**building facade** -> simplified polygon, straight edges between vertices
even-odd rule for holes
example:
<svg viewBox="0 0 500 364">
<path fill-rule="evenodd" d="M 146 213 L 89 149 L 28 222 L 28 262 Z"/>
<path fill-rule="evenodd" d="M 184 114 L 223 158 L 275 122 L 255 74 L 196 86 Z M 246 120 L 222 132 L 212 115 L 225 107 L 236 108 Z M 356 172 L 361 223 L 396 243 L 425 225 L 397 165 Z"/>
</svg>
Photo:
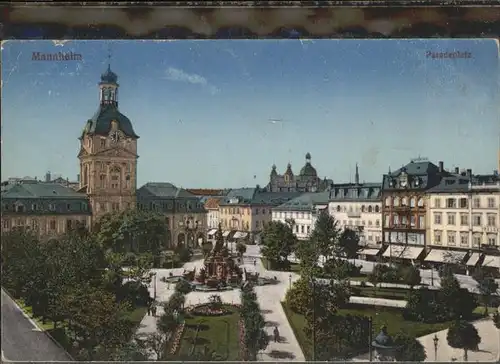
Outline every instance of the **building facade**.
<svg viewBox="0 0 500 364">
<path fill-rule="evenodd" d="M 207 212 L 207 228 L 210 230 L 218 229 L 220 221 L 220 217 L 219 204 L 223 197 L 209 197 L 204 203 L 204 207 Z"/>
<path fill-rule="evenodd" d="M 79 193 L 68 187 L 63 186 L 57 183 L 47 183 L 36 181 L 21 181 L 2 186 L 1 197 L 1 206 L 2 232 L 7 232 L 17 228 L 28 228 L 40 237 L 51 238 L 68 232 L 72 229 L 79 227 L 90 227 L 92 222 L 92 214 L 89 200 L 85 194 Z"/>
<path fill-rule="evenodd" d="M 293 174 L 291 163 L 289 163 L 284 174 L 280 175 L 278 173 L 275 165 L 272 166 L 269 182 L 265 189 L 268 192 L 319 192 L 327 190 L 333 182 L 325 178 L 323 179 L 319 178 L 316 169 L 312 166 L 310 153 L 306 153 L 306 159 L 305 164 L 298 175 Z"/>
<path fill-rule="evenodd" d="M 427 209 L 429 217 L 429 225 L 427 237 L 428 247 L 432 248 L 431 253 L 425 260 L 435 263 L 441 263 L 451 259 L 457 261 L 462 261 L 469 252 L 467 264 L 470 268 L 477 264 L 492 265 L 500 269 L 500 262 L 498 258 L 492 259 L 493 263 L 488 262 L 487 255 L 500 255 L 500 178 L 496 175 L 482 176 L 478 175 L 474 176 L 470 170 L 461 174 L 457 170 L 453 176 L 443 178 L 440 184 L 428 191 L 428 202 Z M 439 253 L 444 250 L 448 253 Z"/>
<path fill-rule="evenodd" d="M 359 183 L 359 178 L 358 171 L 356 171 L 356 182 L 352 184 L 335 185 L 330 192 L 328 208 L 329 214 L 334 217 L 342 229 L 349 228 L 360 232 L 360 243 L 367 245 L 380 246 L 382 239 L 382 219 L 381 196 L 382 185 L 379 183 Z"/>
<path fill-rule="evenodd" d="M 390 246 L 384 253 L 384 257 L 394 257 L 414 260 L 419 257 L 426 245 L 427 217 L 427 200 L 426 191 L 440 184 L 442 179 L 452 175 L 444 170 L 443 162 L 439 162 L 439 166 L 422 159 L 416 159 L 396 171 L 383 175 L 382 192 L 382 226 L 383 244 Z"/>
<path fill-rule="evenodd" d="M 264 228 L 272 219 L 272 208 L 300 195 L 300 193 L 294 192 L 284 192 L 280 193 L 272 192 L 268 192 L 258 187 L 254 188 L 243 188 L 231 190 L 228 194 L 219 204 L 221 226 L 224 231 L 224 237 L 230 239 L 247 239 L 258 242 L 261 233 Z"/>
<path fill-rule="evenodd" d="M 326 208 L 328 204 L 329 195 L 329 191 L 323 191 L 325 192 L 305 193 L 300 196 L 293 199 L 272 209 L 272 221 L 278 221 L 286 224 L 289 220 L 293 221 L 292 229 L 299 240 L 307 240 L 314 229 L 316 219 L 319 210 Z"/>
<path fill-rule="evenodd" d="M 198 197 L 181 188 L 176 187 L 173 184 L 160 182 L 161 183 L 147 183 L 137 190 L 137 207 L 142 210 L 153 211 L 163 214 L 170 233 L 165 244 L 168 247 L 183 245 L 191 247 L 195 247 L 203 243 L 206 238 L 207 228 L 207 213 L 202 203 Z"/>
<path fill-rule="evenodd" d="M 135 208 L 136 203 L 137 175 L 137 141 L 139 137 L 134 131 L 131 121 L 118 110 L 118 89 L 117 76 L 108 65 L 107 71 L 101 75 L 101 82 L 99 83 L 100 103 L 98 110 L 92 118 L 88 120 L 80 137 L 80 150 L 78 157 L 80 164 L 80 192 L 86 193 L 89 197 L 93 213 L 97 217 L 109 212 Z"/>
</svg>

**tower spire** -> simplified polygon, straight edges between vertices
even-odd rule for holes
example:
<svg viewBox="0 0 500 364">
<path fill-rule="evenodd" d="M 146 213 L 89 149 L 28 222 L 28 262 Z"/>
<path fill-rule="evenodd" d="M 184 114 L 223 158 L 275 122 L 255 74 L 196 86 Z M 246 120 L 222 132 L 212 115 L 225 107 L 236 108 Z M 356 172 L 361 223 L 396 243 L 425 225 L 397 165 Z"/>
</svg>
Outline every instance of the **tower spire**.
<svg viewBox="0 0 500 364">
<path fill-rule="evenodd" d="M 358 185 L 359 185 L 359 174 L 358 163 L 356 163 L 355 168 L 355 184 Z"/>
</svg>

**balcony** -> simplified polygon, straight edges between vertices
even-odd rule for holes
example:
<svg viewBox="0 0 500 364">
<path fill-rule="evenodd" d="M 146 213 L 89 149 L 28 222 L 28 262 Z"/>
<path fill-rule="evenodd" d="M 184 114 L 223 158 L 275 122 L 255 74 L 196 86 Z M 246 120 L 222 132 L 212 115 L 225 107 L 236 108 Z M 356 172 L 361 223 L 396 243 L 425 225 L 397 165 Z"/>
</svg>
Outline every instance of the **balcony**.
<svg viewBox="0 0 500 364">
<path fill-rule="evenodd" d="M 348 213 L 347 211 L 347 216 L 350 218 L 360 218 L 361 216 L 361 211 L 349 211 Z"/>
</svg>

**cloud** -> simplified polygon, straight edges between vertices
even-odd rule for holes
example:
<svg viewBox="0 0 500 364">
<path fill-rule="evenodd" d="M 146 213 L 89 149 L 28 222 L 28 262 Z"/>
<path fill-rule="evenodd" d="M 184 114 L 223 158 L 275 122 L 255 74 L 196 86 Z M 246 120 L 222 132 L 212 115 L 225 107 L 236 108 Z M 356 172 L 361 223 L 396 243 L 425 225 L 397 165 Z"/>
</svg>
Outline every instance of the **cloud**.
<svg viewBox="0 0 500 364">
<path fill-rule="evenodd" d="M 199 85 L 204 88 L 208 90 L 211 94 L 215 94 L 219 92 L 218 88 L 208 82 L 206 78 L 200 75 L 196 74 L 191 74 L 187 73 L 180 69 L 169 67 L 166 71 L 166 79 L 171 81 L 189 83 L 195 85 Z"/>
</svg>

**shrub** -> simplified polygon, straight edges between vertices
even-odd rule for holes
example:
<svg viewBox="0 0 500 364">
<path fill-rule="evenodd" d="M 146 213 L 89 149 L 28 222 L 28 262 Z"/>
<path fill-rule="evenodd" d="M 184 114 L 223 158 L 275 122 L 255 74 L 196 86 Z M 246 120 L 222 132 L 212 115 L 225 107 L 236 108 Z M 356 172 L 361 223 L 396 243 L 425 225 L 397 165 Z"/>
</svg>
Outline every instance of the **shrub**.
<svg viewBox="0 0 500 364">
<path fill-rule="evenodd" d="M 185 280 L 181 279 L 176 285 L 175 290 L 183 294 L 188 294 L 192 289 L 191 284 Z"/>
<path fill-rule="evenodd" d="M 177 246 L 174 252 L 180 262 L 189 262 L 193 254 L 192 250 L 188 248 L 183 245 L 178 245 L 180 246 Z"/>
<path fill-rule="evenodd" d="M 362 266 L 358 266 L 346 260 L 333 258 L 326 261 L 322 270 L 325 277 L 329 277 L 337 279 L 344 279 L 349 277 L 360 276 Z"/>
<path fill-rule="evenodd" d="M 120 301 L 126 301 L 130 303 L 132 307 L 141 306 L 146 306 L 150 298 L 148 289 L 145 285 L 140 282 L 134 281 L 128 281 L 120 287 L 117 293 L 117 299 Z"/>
<path fill-rule="evenodd" d="M 132 252 L 129 252 L 125 254 L 122 265 L 123 264 L 125 266 L 135 266 L 137 262 L 137 258 L 136 254 Z"/>
<path fill-rule="evenodd" d="M 285 300 L 290 309 L 297 313 L 306 314 L 307 311 L 310 305 L 312 290 L 309 282 L 305 279 L 301 277 L 300 279 L 293 283 L 292 287 L 287 291 L 286 295 Z"/>
<path fill-rule="evenodd" d="M 408 266 L 406 267 L 402 267 L 400 270 L 400 275 L 402 283 L 409 285 L 411 287 L 418 285 L 421 283 L 421 279 L 420 270 L 417 268 L 413 266 Z"/>
</svg>

